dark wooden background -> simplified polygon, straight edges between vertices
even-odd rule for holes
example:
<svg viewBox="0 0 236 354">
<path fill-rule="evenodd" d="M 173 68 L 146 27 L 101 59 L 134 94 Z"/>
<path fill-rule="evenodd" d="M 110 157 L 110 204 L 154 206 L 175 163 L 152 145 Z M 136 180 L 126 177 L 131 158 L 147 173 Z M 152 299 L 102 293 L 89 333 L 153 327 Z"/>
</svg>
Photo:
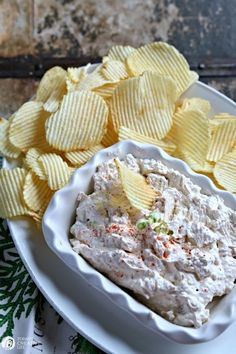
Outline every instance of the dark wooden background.
<svg viewBox="0 0 236 354">
<path fill-rule="evenodd" d="M 97 62 L 101 56 L 105 54 L 110 46 L 117 44 L 129 44 L 135 46 L 139 46 L 150 41 L 163 40 L 175 45 L 187 58 L 192 68 L 199 72 L 201 80 L 223 92 L 236 101 L 236 0 L 138 0 L 4 0 L 0 0 L 0 112 L 7 116 L 15 110 L 35 92 L 39 79 L 47 68 L 56 64 L 65 66 L 81 65 L 87 62 Z"/>
</svg>

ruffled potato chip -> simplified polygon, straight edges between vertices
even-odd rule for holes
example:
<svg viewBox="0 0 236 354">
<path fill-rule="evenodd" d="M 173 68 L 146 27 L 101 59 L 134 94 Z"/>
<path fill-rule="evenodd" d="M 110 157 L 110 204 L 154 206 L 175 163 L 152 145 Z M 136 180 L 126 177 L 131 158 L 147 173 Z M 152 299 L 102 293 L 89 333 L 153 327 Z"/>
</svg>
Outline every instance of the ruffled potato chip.
<svg viewBox="0 0 236 354">
<path fill-rule="evenodd" d="M 176 150 L 174 154 L 174 156 L 185 161 L 193 170 L 197 172 L 206 174 L 207 173 L 212 173 L 214 169 L 215 163 L 213 162 L 206 161 L 199 163 L 200 162 L 195 160 L 187 153 L 181 152 L 177 150 Z"/>
<path fill-rule="evenodd" d="M 127 46 L 117 45 L 118 46 L 114 46 L 109 50 L 108 55 L 103 58 L 103 62 L 109 60 L 117 60 L 123 62 L 125 61 L 129 54 L 130 55 L 136 49 L 131 46 Z"/>
<path fill-rule="evenodd" d="M 43 107 L 46 112 L 53 113 L 57 111 L 59 107 L 61 101 L 63 97 L 66 93 L 67 91 L 66 86 L 62 86 L 60 89 L 53 91 L 49 98 L 48 99 L 44 104 Z"/>
<path fill-rule="evenodd" d="M 207 154 L 207 160 L 212 161 L 218 161 L 222 156 L 231 151 L 234 146 L 236 143 L 236 117 L 232 119 L 217 119 L 213 119 L 210 123 L 217 122 L 212 133 L 210 143 Z"/>
<path fill-rule="evenodd" d="M 66 84 L 67 90 L 68 92 L 72 92 L 78 90 L 78 87 L 81 82 L 86 78 L 88 74 L 88 70 L 91 65 L 92 64 L 88 64 L 84 67 L 73 68 L 69 68 L 67 69 Z"/>
<path fill-rule="evenodd" d="M 199 110 L 206 114 L 208 114 L 209 113 L 211 109 L 211 105 L 209 101 L 206 100 L 201 98 L 194 97 L 192 98 L 186 98 L 182 100 L 181 104 L 178 108 L 178 110 L 190 111 L 195 110 Z"/>
<path fill-rule="evenodd" d="M 53 153 L 49 153 L 51 154 L 44 154 L 39 157 L 38 161 L 45 174 L 47 177 L 48 186 L 49 186 L 51 190 L 57 190 L 61 188 L 68 183 L 69 180 L 71 175 L 71 170 L 67 164 L 60 156 Z"/>
<path fill-rule="evenodd" d="M 151 72 L 145 72 L 142 76 L 125 80 L 121 82 L 114 92 L 110 102 L 111 115 L 115 131 L 118 132 L 120 127 L 124 126 L 144 135 L 148 136 L 152 138 L 161 139 L 167 134 L 171 127 L 172 123 L 172 118 L 175 107 L 176 95 L 176 88 L 174 82 L 167 77 Z"/>
<path fill-rule="evenodd" d="M 58 66 L 55 66 L 47 71 L 44 75 L 40 82 L 36 95 L 36 99 L 38 102 L 42 102 L 44 103 L 48 100 L 54 90 L 55 91 L 60 90 L 61 86 L 65 85 L 66 75 L 66 70 Z"/>
<path fill-rule="evenodd" d="M 67 160 L 69 160 L 72 165 L 78 167 L 84 164 L 89 160 L 99 151 L 105 147 L 101 144 L 99 144 L 95 146 L 90 148 L 90 149 L 82 151 L 81 150 L 77 151 L 69 152 L 65 153 L 65 156 Z"/>
<path fill-rule="evenodd" d="M 193 74 L 190 70 L 189 65 L 183 55 L 174 47 L 166 43 L 162 42 L 155 42 L 141 47 L 132 52 L 127 58 L 127 65 L 134 76 L 141 75 L 144 71 L 149 70 L 154 71 L 160 74 L 167 75 L 174 80 L 175 84 L 176 82 L 178 96 L 180 96 L 192 83 L 198 79 L 198 75 L 195 73 Z"/>
<path fill-rule="evenodd" d="M 170 154 L 173 154 L 176 148 L 176 147 L 172 142 L 165 140 L 161 140 L 155 139 L 145 136 L 130 129 L 125 127 L 121 126 L 119 130 L 119 141 L 128 140 L 134 140 L 143 143 L 147 143 L 161 148 Z"/>
<path fill-rule="evenodd" d="M 48 117 L 48 113 L 44 111 L 43 107 L 43 103 L 34 101 L 30 101 L 22 105 L 20 109 L 15 113 L 10 123 L 9 132 L 9 139 L 12 144 L 19 149 L 25 153 L 29 148 L 34 147 L 42 148 L 46 149 L 50 149 L 50 147 L 46 141 L 45 134 L 45 122 Z"/>
<path fill-rule="evenodd" d="M 58 108 L 60 102 L 63 96 L 66 92 L 66 72 L 62 67 L 56 66 L 47 71 L 40 82 L 36 95 L 36 101 L 44 103 L 44 109 L 49 112 L 55 112 Z"/>
<path fill-rule="evenodd" d="M 111 118 L 109 115 L 108 120 L 108 121 L 106 129 L 107 129 L 106 132 L 103 137 L 101 142 L 104 147 L 107 147 L 112 145 L 118 142 L 118 135 L 114 128 L 114 126 Z"/>
<path fill-rule="evenodd" d="M 23 189 L 25 178 L 28 170 L 21 168 L 16 168 L 11 170 L 3 169 L 0 170 L 0 217 L 5 218 L 10 218 L 15 216 L 24 215 L 28 215 L 28 208 L 24 202 L 23 195 Z"/>
<path fill-rule="evenodd" d="M 52 190 L 49 187 L 47 181 L 40 180 L 33 172 L 29 171 L 26 176 L 24 183 L 23 192 L 24 201 L 28 208 L 36 212 L 40 212 L 39 211 L 44 209 L 45 210 L 53 194 Z"/>
<path fill-rule="evenodd" d="M 235 193 L 236 191 L 236 149 L 224 155 L 221 159 L 216 162 L 215 167 L 213 172 L 214 176 L 219 184 L 230 192 Z"/>
<path fill-rule="evenodd" d="M 92 91 L 100 96 L 108 103 L 113 94 L 115 90 L 119 83 L 117 82 L 113 82 L 115 83 L 108 83 L 94 89 Z"/>
<path fill-rule="evenodd" d="M 84 79 L 77 83 L 76 88 L 77 91 L 91 91 L 104 85 L 108 83 L 108 80 L 102 75 L 101 70 L 102 64 L 101 64 L 92 72 L 87 75 Z"/>
<path fill-rule="evenodd" d="M 9 140 L 9 121 L 6 120 L 2 118 L 0 118 L 0 155 L 4 156 L 5 157 L 17 159 L 21 153 L 21 150 L 13 145 L 11 143 Z"/>
<path fill-rule="evenodd" d="M 177 150 L 181 154 L 185 156 L 185 161 L 189 156 L 189 159 L 202 168 L 205 168 L 205 161 L 210 139 L 210 132 L 209 121 L 204 113 L 200 111 L 192 111 L 180 111 L 174 114 L 173 125 L 171 130 L 167 137 L 177 146 Z"/>
<path fill-rule="evenodd" d="M 232 115 L 228 113 L 222 113 L 224 112 L 220 113 L 219 113 L 214 116 L 214 120 L 234 120 L 236 117 L 235 115 Z"/>
<path fill-rule="evenodd" d="M 115 60 L 110 60 L 106 62 L 102 64 L 102 65 L 100 68 L 100 72 L 103 76 L 108 82 L 118 82 L 121 80 L 123 80 L 129 77 L 125 64 L 119 61 Z"/>
<path fill-rule="evenodd" d="M 81 92 L 73 92 L 66 95 L 64 97 L 59 110 L 47 119 L 46 124 L 46 138 L 49 144 L 55 148 L 67 152 L 80 149 L 87 149 L 95 145 L 99 144 L 106 130 L 108 115 L 108 108 L 104 100 L 94 93 L 85 91 Z"/>
<path fill-rule="evenodd" d="M 35 148 L 30 148 L 27 152 L 25 159 L 25 163 L 28 169 L 31 169 L 41 180 L 45 180 L 47 179 L 47 175 L 46 175 L 42 166 L 38 161 L 39 158 L 42 154 L 43 156 L 43 151 L 39 149 Z"/>
<path fill-rule="evenodd" d="M 131 206 L 139 210 L 147 209 L 151 209 L 151 208 L 156 197 L 156 193 L 152 187 L 147 183 L 145 177 L 137 173 L 132 171 L 117 159 L 115 161 L 121 182 L 123 191 Z M 118 198 L 120 197 L 118 194 Z M 116 198 L 115 196 L 112 198 Z"/>
</svg>

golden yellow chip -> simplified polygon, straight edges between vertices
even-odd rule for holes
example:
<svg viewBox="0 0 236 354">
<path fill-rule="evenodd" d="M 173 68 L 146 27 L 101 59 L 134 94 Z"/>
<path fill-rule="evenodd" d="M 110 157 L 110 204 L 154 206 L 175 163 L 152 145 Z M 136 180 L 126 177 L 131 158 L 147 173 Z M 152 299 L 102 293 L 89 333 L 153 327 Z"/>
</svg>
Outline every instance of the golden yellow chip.
<svg viewBox="0 0 236 354">
<path fill-rule="evenodd" d="M 134 140 L 143 143 L 147 143 L 161 148 L 170 154 L 173 154 L 176 148 L 176 147 L 172 142 L 165 140 L 161 140 L 155 139 L 145 136 L 130 129 L 125 127 L 121 126 L 119 130 L 119 141 L 128 140 Z"/>
<path fill-rule="evenodd" d="M 103 63 L 100 69 L 100 72 L 103 76 L 108 82 L 118 82 L 129 77 L 125 64 L 119 61 L 114 60 L 110 60 L 104 63 Z"/>
<path fill-rule="evenodd" d="M 23 188 L 24 182 L 27 172 L 24 168 L 16 168 L 11 170 L 3 169 L 0 170 L 0 217 L 5 218 L 9 218 L 15 216 L 24 215 L 28 215 L 28 209 L 24 202 L 23 195 Z"/>
<path fill-rule="evenodd" d="M 155 43 L 148 44 L 133 51 L 127 58 L 127 64 L 131 72 L 136 76 L 141 74 L 147 70 L 151 70 L 156 72 L 160 74 L 167 75 L 174 80 L 175 84 L 176 82 L 178 97 L 195 81 L 197 81 L 198 77 L 196 73 L 192 73 L 186 60 L 182 54 L 174 47 L 166 43 L 162 42 L 153 42 Z"/>
<path fill-rule="evenodd" d="M 102 75 L 101 70 L 102 64 L 101 64 L 91 73 L 89 74 L 82 80 L 76 84 L 76 90 L 79 91 L 90 91 L 100 87 L 108 83 L 108 80 Z"/>
<path fill-rule="evenodd" d="M 220 160 L 216 162 L 215 167 L 213 172 L 214 176 L 219 184 L 227 190 L 231 192 L 236 192 L 236 148 L 235 150 L 231 152 L 224 155 Z"/>
<path fill-rule="evenodd" d="M 54 112 L 57 108 L 59 103 L 66 91 L 66 76 L 67 74 L 65 70 L 59 66 L 55 66 L 47 71 L 40 82 L 36 95 L 36 101 L 45 103 L 44 108 L 50 112 Z"/>
<path fill-rule="evenodd" d="M 124 126 L 144 135 L 149 136 L 152 138 L 161 139 L 165 136 L 170 129 L 172 124 L 172 118 L 175 107 L 176 95 L 176 88 L 174 82 L 167 77 L 151 72 L 145 72 L 142 76 L 125 80 L 121 82 L 115 90 L 111 99 L 110 104 L 112 119 L 115 131 L 119 131 L 120 126 Z"/>
<path fill-rule="evenodd" d="M 29 215 L 34 221 L 36 225 L 37 229 L 41 229 L 41 225 L 43 216 L 46 209 L 42 209 L 44 210 L 37 211 L 39 212 L 29 211 Z"/>
<path fill-rule="evenodd" d="M 39 157 L 44 153 L 39 149 L 35 148 L 30 148 L 27 152 L 25 160 L 26 165 L 28 169 L 32 169 L 32 170 L 41 180 L 45 180 L 47 179 L 47 175 L 45 174 L 44 170 L 41 165 L 38 161 Z"/>
<path fill-rule="evenodd" d="M 212 161 L 218 161 L 222 156 L 231 151 L 234 146 L 236 143 L 236 119 L 234 118 L 235 119 L 230 119 L 216 120 L 217 124 L 212 132 L 210 143 L 208 150 L 207 156 L 207 160 Z M 211 122 L 215 121 L 215 119 L 214 118 Z"/>
<path fill-rule="evenodd" d="M 183 99 L 182 103 L 178 109 L 187 111 L 190 110 L 199 110 L 206 114 L 208 114 L 211 109 L 211 105 L 209 101 L 206 100 L 201 98 L 194 97 L 192 98 L 187 98 Z"/>
<path fill-rule="evenodd" d="M 203 112 L 199 111 L 180 111 L 174 114 L 173 125 L 168 137 L 177 147 L 178 151 L 186 156 L 197 164 L 203 167 L 204 169 L 208 145 L 209 147 L 210 135 L 209 120 Z"/>
<path fill-rule="evenodd" d="M 118 142 L 118 135 L 114 128 L 112 120 L 110 116 L 109 116 L 108 120 L 106 133 L 104 135 L 101 142 L 103 146 L 104 145 L 106 147 L 110 146 Z"/>
<path fill-rule="evenodd" d="M 49 187 L 47 181 L 40 180 L 33 172 L 29 171 L 26 176 L 23 189 L 23 195 L 25 203 L 28 207 L 30 209 L 36 212 L 38 212 L 43 209 L 45 209 L 49 202 L 53 194 L 52 190 Z"/>
<path fill-rule="evenodd" d="M 234 115 L 232 115 L 228 113 L 218 113 L 218 114 L 214 116 L 214 120 L 229 120 L 236 119 L 236 116 Z"/>
<path fill-rule="evenodd" d="M 185 161 L 194 171 L 204 173 L 212 173 L 214 168 L 215 164 L 214 162 L 205 161 L 200 163 L 192 158 L 188 153 L 181 152 L 177 150 L 176 150 L 174 154 L 174 156 Z"/>
<path fill-rule="evenodd" d="M 115 90 L 119 83 L 117 82 L 113 82 L 115 83 L 108 83 L 94 89 L 92 91 L 100 96 L 107 102 L 109 102 L 109 100 L 113 94 L 114 90 Z"/>
<path fill-rule="evenodd" d="M 9 139 L 12 144 L 24 152 L 33 147 L 37 147 L 39 148 L 44 147 L 48 147 L 45 137 L 45 122 L 49 114 L 45 112 L 43 108 L 43 104 L 40 102 L 31 101 L 24 104 L 21 107 L 14 115 L 13 119 L 10 123 L 9 132 Z"/>
<path fill-rule="evenodd" d="M 0 155 L 1 155 L 5 157 L 17 159 L 21 153 L 20 149 L 19 149 L 13 145 L 11 143 L 9 140 L 9 122 L 6 120 L 2 118 L 0 118 Z"/>
<path fill-rule="evenodd" d="M 80 81 L 86 77 L 88 70 L 90 66 L 90 64 L 88 64 L 84 67 L 79 67 L 77 68 L 71 67 L 67 69 L 67 79 L 70 79 L 71 82 L 76 83 L 80 82 Z"/>
<path fill-rule="evenodd" d="M 87 149 L 95 145 L 99 144 L 106 130 L 108 112 L 108 108 L 104 100 L 99 96 L 92 92 L 84 91 L 79 92 L 72 92 L 65 95 L 58 111 L 47 119 L 46 124 L 46 137 L 49 144 L 55 148 L 66 152 L 81 149 Z"/>
<path fill-rule="evenodd" d="M 90 148 L 91 149 L 80 151 L 82 150 L 78 151 L 69 152 L 65 153 L 65 157 L 69 160 L 72 165 L 78 167 L 82 165 L 92 158 L 97 152 L 104 148 L 105 147 L 101 144 L 99 144 L 95 146 Z"/>
<path fill-rule="evenodd" d="M 67 91 L 66 86 L 62 86 L 60 89 L 53 91 L 49 98 L 48 99 L 44 104 L 43 106 L 44 110 L 50 113 L 53 113 L 57 111 L 59 107 L 61 101 L 63 97 L 66 93 Z"/>
<path fill-rule="evenodd" d="M 130 46 L 126 46 L 118 45 L 117 46 L 113 46 L 109 51 L 107 55 L 103 58 L 103 62 L 109 60 L 117 60 L 122 62 L 125 61 L 128 56 L 129 55 L 136 49 Z"/>
<path fill-rule="evenodd" d="M 38 162 L 42 168 L 44 172 L 47 177 L 47 181 L 49 186 L 51 190 L 57 190 L 61 188 L 68 183 L 69 180 L 71 175 L 71 171 L 69 167 L 65 161 L 60 156 L 53 153 L 48 153 L 50 154 L 44 154 L 39 157 Z"/>
<path fill-rule="evenodd" d="M 122 163 L 116 159 L 115 161 L 120 178 L 123 190 L 126 197 L 129 201 L 131 206 L 139 210 L 146 209 L 150 209 L 156 197 L 156 193 L 152 187 L 147 183 L 145 177 L 138 173 L 132 171 Z"/>
<path fill-rule="evenodd" d="M 67 91 L 69 92 L 76 91 L 79 83 L 83 81 L 81 80 L 84 80 L 88 74 L 88 70 L 90 66 L 90 64 L 89 64 L 84 67 L 74 68 L 68 68 L 67 71 L 67 76 L 66 81 Z"/>
</svg>

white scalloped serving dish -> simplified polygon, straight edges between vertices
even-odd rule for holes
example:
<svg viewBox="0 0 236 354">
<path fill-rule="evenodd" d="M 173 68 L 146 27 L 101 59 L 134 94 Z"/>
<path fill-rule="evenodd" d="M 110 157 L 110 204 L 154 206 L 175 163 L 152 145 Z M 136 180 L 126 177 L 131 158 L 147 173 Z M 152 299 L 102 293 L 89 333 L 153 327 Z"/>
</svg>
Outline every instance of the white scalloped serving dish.
<svg viewBox="0 0 236 354">
<path fill-rule="evenodd" d="M 177 342 L 186 344 L 197 343 L 208 341 L 216 337 L 224 331 L 232 322 L 236 320 L 236 288 L 233 289 L 231 293 L 222 298 L 212 309 L 209 321 L 199 328 L 189 328 L 176 325 L 169 322 L 139 302 L 87 263 L 83 258 L 73 251 L 69 241 L 69 234 L 70 226 L 74 223 L 75 219 L 76 202 L 79 191 L 82 191 L 88 194 L 93 191 L 93 186 L 92 177 L 98 164 L 111 158 L 117 156 L 122 159 L 129 153 L 133 154 L 136 158 L 153 158 L 164 162 L 167 166 L 175 169 L 187 176 L 195 183 L 201 186 L 204 192 L 217 194 L 224 199 L 226 205 L 236 210 L 236 198 L 228 192 L 217 189 L 208 177 L 193 172 L 183 161 L 174 158 L 170 156 L 162 150 L 149 144 L 143 144 L 130 141 L 125 141 L 114 145 L 97 153 L 91 160 L 82 167 L 76 170 L 72 178 L 67 186 L 55 193 L 47 209 L 43 219 L 43 232 L 47 243 L 54 253 L 70 268 L 84 277 L 88 283 L 95 287 L 107 295 L 113 302 L 118 312 L 120 307 L 126 310 L 138 319 L 144 326 Z"/>
</svg>

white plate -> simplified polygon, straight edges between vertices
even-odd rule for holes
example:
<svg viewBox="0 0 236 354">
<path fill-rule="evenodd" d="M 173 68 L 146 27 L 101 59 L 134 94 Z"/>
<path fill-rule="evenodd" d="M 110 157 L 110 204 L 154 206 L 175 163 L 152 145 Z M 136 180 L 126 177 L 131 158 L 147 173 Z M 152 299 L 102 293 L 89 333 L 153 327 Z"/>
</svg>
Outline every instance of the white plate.
<svg viewBox="0 0 236 354">
<path fill-rule="evenodd" d="M 184 345 L 170 342 L 147 329 L 124 310 L 116 311 L 111 301 L 103 294 L 90 286 L 78 275 L 64 265 L 48 248 L 42 234 L 36 231 L 30 219 L 21 217 L 8 222 L 15 245 L 25 265 L 37 286 L 47 299 L 66 321 L 90 341 L 108 353 L 127 354 L 173 354 L 201 354 L 206 352 L 210 354 L 220 354 L 224 351 L 231 350 L 236 343 L 235 333 L 236 324 L 231 325 L 229 329 L 213 341 L 204 344 Z M 236 104 L 225 96 L 210 88 L 202 83 L 198 82 L 189 89 L 186 95 L 187 97 L 196 96 L 208 99 L 213 107 L 213 113 L 226 112 L 236 115 Z M 8 167 L 5 160 L 3 166 Z"/>
</svg>

